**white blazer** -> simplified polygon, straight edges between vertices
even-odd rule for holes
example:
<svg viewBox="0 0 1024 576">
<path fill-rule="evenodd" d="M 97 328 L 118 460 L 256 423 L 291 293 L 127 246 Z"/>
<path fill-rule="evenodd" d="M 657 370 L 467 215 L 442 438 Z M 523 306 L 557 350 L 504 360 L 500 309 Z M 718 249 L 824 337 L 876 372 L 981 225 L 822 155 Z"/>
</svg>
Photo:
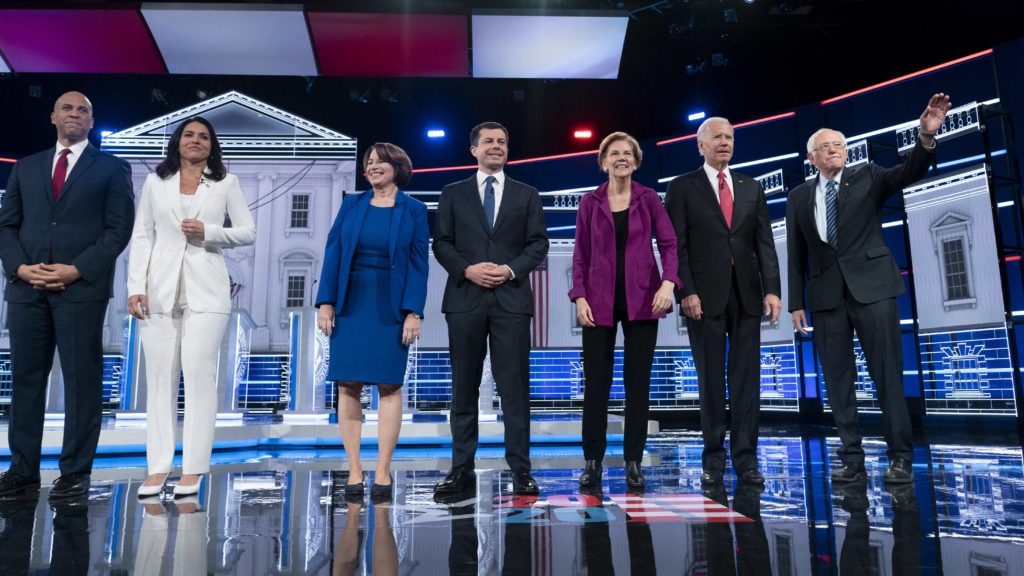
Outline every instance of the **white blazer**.
<svg viewBox="0 0 1024 576">
<path fill-rule="evenodd" d="M 230 173 L 218 183 L 203 177 L 192 200 L 190 213 L 182 214 L 178 173 L 165 180 L 152 173 L 146 178 L 137 212 L 130 246 L 127 287 L 129 295 L 146 295 L 149 313 L 168 314 L 175 305 L 179 280 L 183 273 L 188 307 L 197 312 L 230 313 L 230 278 L 220 249 L 253 244 L 256 235 L 254 223 L 236 176 Z M 203 242 L 188 242 L 180 226 L 184 218 L 198 219 L 204 223 L 205 238 Z M 225 216 L 230 217 L 231 227 L 224 227 Z"/>
</svg>

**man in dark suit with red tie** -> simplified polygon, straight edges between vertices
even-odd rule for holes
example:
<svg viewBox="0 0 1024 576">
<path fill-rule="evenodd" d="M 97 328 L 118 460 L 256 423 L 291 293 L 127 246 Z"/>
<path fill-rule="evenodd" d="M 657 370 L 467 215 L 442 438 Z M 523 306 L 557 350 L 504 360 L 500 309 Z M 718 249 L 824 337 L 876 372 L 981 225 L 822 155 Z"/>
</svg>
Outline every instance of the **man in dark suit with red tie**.
<svg viewBox="0 0 1024 576">
<path fill-rule="evenodd" d="M 853 345 L 854 330 L 858 336 L 871 377 L 877 388 L 889 463 L 883 479 L 889 483 L 912 483 L 912 429 L 903 389 L 903 366 L 899 311 L 896 297 L 905 291 L 904 281 L 882 234 L 881 213 L 885 201 L 924 176 L 936 153 L 935 137 L 951 105 L 947 95 L 934 94 L 920 117 L 919 139 L 906 162 L 886 170 L 873 162 L 861 167 L 846 169 L 847 152 L 845 138 L 839 131 L 823 128 L 812 134 L 807 143 L 807 159 L 820 171 L 817 177 L 791 190 L 787 203 L 789 302 L 794 326 L 801 334 L 809 334 L 808 311 L 815 317 L 813 335 L 841 445 L 837 453 L 843 465 L 831 475 L 832 482 L 857 482 L 867 480 L 855 388 L 857 373 Z"/>
<path fill-rule="evenodd" d="M 779 268 L 764 190 L 756 180 L 734 172 L 728 167 L 734 151 L 734 130 L 727 119 L 715 117 L 705 120 L 697 131 L 698 149 L 706 161 L 700 169 L 673 179 L 666 193 L 666 207 L 678 237 L 679 276 L 684 285 L 675 293 L 686 322 L 698 380 L 704 448 L 702 455 L 702 486 L 722 485 L 726 456 L 724 445 L 726 433 L 726 385 L 730 394 L 730 451 L 736 476 L 747 485 L 763 485 L 764 479 L 758 468 L 757 449 L 760 408 L 760 334 L 762 314 L 774 324 L 781 310 L 781 285 Z"/>
<path fill-rule="evenodd" d="M 0 255 L 6 280 L 13 386 L 8 436 L 12 457 L 10 469 L 0 475 L 0 498 L 18 495 L 39 489 L 41 447 L 48 379 L 55 351 L 59 351 L 64 387 L 65 415 L 63 445 L 59 461 L 60 475 L 48 494 L 51 503 L 86 497 L 90 486 L 90 476 L 99 436 L 102 414 L 103 322 L 112 289 L 116 259 L 129 242 L 134 218 L 134 198 L 128 163 L 92 147 L 86 138 L 93 125 L 92 105 L 82 93 L 68 91 L 57 100 L 50 118 L 57 131 L 57 146 L 22 159 L 13 167 L 0 208 Z"/>
<path fill-rule="evenodd" d="M 453 375 L 451 417 L 452 441 L 452 467 L 446 478 L 435 486 L 435 494 L 457 494 L 473 486 L 475 453 L 478 441 L 478 400 L 484 361 L 489 345 L 492 372 L 502 403 L 506 460 L 512 471 L 514 493 L 537 494 L 540 489 L 531 474 L 530 450 L 529 357 L 533 298 L 529 275 L 546 257 L 549 245 L 542 205 L 537 189 L 507 177 L 503 170 L 508 154 L 508 130 L 499 123 L 487 122 L 475 126 L 470 133 L 471 152 L 478 161 L 478 170 L 471 178 L 445 186 L 441 193 L 435 221 L 434 255 L 449 274 L 441 304 L 448 326 L 450 354 Z"/>
</svg>

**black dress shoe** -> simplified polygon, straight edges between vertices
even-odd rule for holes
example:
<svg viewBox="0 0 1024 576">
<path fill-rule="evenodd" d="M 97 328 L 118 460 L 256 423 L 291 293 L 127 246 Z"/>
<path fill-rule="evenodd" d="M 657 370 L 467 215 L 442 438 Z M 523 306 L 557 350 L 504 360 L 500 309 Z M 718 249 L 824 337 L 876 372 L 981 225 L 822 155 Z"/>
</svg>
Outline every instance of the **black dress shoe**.
<svg viewBox="0 0 1024 576">
<path fill-rule="evenodd" d="M 700 478 L 701 485 L 706 487 L 709 486 L 719 486 L 723 485 L 723 472 L 711 470 L 709 471 L 704 471 Z"/>
<path fill-rule="evenodd" d="M 602 462 L 599 460 L 586 460 L 584 468 L 579 479 L 579 487 L 581 491 L 592 491 L 601 489 L 602 471 Z"/>
<path fill-rule="evenodd" d="M 0 474 L 0 497 L 8 497 L 21 495 L 31 491 L 32 492 L 38 491 L 40 484 L 39 478 L 34 480 L 22 476 L 9 470 Z"/>
<path fill-rule="evenodd" d="M 539 495 L 539 487 L 536 481 L 532 476 L 529 471 L 520 471 L 513 474 L 513 493 L 519 495 Z"/>
<path fill-rule="evenodd" d="M 837 483 L 848 483 L 865 481 L 867 478 L 866 470 L 863 463 L 848 463 L 832 473 L 831 478 L 832 482 Z"/>
<path fill-rule="evenodd" d="M 474 486 L 476 476 L 475 471 L 457 467 L 451 469 L 448 473 L 445 479 L 435 485 L 434 490 L 435 494 L 451 494 L 463 492 Z"/>
<path fill-rule="evenodd" d="M 889 466 L 884 475 L 884 481 L 887 483 L 895 483 L 900 484 L 911 483 L 913 479 L 913 471 L 911 463 L 902 458 L 897 457 L 892 459 Z"/>
<path fill-rule="evenodd" d="M 646 488 L 646 481 L 639 461 L 625 461 L 625 470 L 627 489 L 635 491 L 644 491 Z"/>
<path fill-rule="evenodd" d="M 738 477 L 742 483 L 750 485 L 765 485 L 765 477 L 755 468 L 751 468 L 741 472 Z"/>
<path fill-rule="evenodd" d="M 81 497 L 87 495 L 91 484 L 91 474 L 83 473 L 67 474 L 61 476 L 55 481 L 50 491 L 49 496 L 49 501 L 76 499 Z"/>
</svg>

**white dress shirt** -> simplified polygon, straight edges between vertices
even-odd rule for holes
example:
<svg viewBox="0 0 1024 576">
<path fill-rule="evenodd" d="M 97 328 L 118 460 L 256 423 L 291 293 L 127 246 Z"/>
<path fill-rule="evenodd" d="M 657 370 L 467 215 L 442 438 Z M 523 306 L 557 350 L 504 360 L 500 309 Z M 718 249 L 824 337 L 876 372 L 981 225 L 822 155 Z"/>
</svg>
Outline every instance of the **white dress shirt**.
<svg viewBox="0 0 1024 576">
<path fill-rule="evenodd" d="M 494 174 L 487 174 L 479 170 L 476 175 L 478 187 L 478 192 L 483 205 L 486 180 L 488 176 L 492 176 L 496 179 L 492 185 L 494 192 L 495 199 L 494 222 L 491 222 L 492 229 L 497 219 L 503 195 L 505 176 L 503 170 Z"/>
<path fill-rule="evenodd" d="M 819 173 L 815 193 L 815 219 L 820 238 L 824 242 L 828 243 L 827 232 L 827 217 L 826 194 L 826 186 L 829 179 Z M 842 170 L 831 180 L 835 180 L 837 187 L 837 204 L 842 174 Z"/>
<path fill-rule="evenodd" d="M 708 177 L 716 197 L 721 204 L 718 175 L 720 171 L 706 163 L 704 163 L 703 168 Z M 726 182 L 729 188 L 733 193 L 733 197 L 735 202 L 735 190 L 731 176 L 731 172 L 728 166 L 721 172 L 724 172 Z"/>
<path fill-rule="evenodd" d="M 72 170 L 88 144 L 88 139 L 83 140 L 67 148 L 71 150 L 67 157 L 68 165 L 66 174 L 66 178 L 70 176 Z M 55 151 L 51 167 L 51 179 L 55 171 L 56 166 L 62 152 L 66 148 L 59 142 L 55 146 Z"/>
</svg>

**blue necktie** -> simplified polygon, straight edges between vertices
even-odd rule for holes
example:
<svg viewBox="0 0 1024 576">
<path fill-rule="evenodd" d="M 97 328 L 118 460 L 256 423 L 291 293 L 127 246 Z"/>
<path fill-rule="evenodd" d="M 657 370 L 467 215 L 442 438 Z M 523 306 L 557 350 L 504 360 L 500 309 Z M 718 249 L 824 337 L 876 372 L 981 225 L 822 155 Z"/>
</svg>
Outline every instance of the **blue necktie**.
<svg viewBox="0 0 1024 576">
<path fill-rule="evenodd" d="M 486 176 L 483 203 L 488 232 L 492 231 L 495 212 L 495 196 L 493 184 L 496 179 L 494 176 Z"/>
<path fill-rule="evenodd" d="M 826 227 L 828 244 L 834 248 L 837 248 L 837 184 L 835 180 L 828 180 L 826 184 L 826 217 L 827 225 Z"/>
</svg>

